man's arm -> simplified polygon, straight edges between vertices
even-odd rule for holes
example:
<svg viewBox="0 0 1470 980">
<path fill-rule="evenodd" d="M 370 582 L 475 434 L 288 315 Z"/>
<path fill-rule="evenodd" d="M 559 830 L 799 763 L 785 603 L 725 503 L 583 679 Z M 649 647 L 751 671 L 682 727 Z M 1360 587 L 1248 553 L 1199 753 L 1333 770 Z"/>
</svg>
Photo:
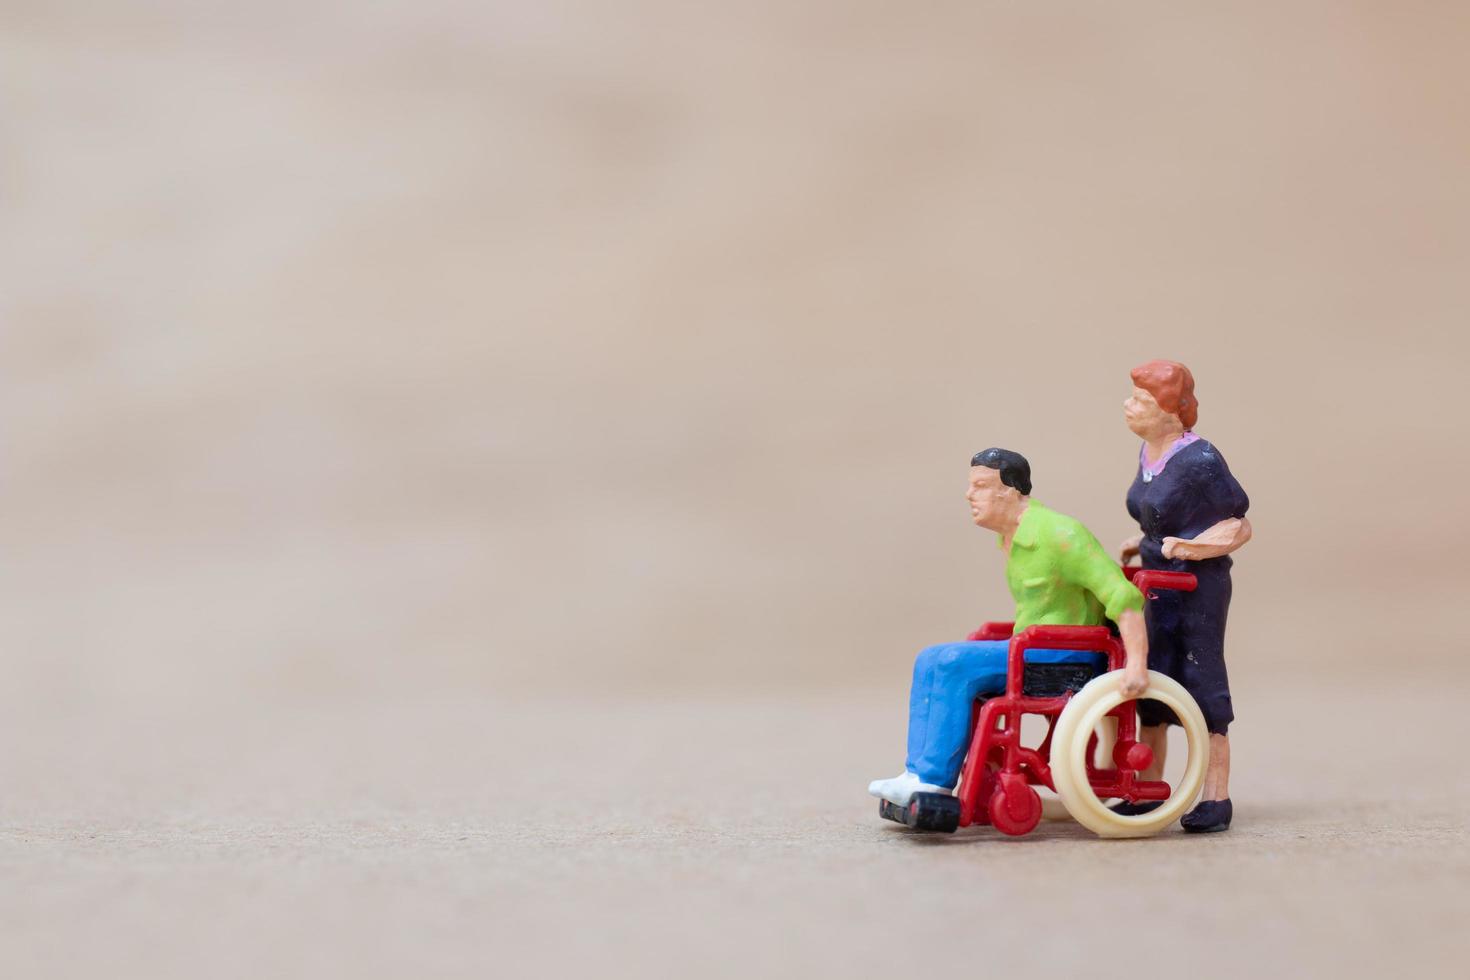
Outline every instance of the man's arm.
<svg viewBox="0 0 1470 980">
<path fill-rule="evenodd" d="M 1064 551 L 1066 572 L 1074 583 L 1092 593 L 1103 606 L 1107 616 L 1118 625 L 1126 652 L 1122 692 L 1127 697 L 1138 697 L 1147 687 L 1148 640 L 1143 610 L 1145 600 L 1141 592 L 1128 580 L 1119 567 L 1106 553 L 1094 536 L 1079 524 L 1074 538 Z"/>
<path fill-rule="evenodd" d="M 1148 642 L 1144 616 L 1141 611 L 1129 609 L 1123 612 L 1117 621 L 1126 651 L 1126 660 L 1121 690 L 1125 697 L 1135 698 L 1144 693 L 1148 685 Z"/>
</svg>

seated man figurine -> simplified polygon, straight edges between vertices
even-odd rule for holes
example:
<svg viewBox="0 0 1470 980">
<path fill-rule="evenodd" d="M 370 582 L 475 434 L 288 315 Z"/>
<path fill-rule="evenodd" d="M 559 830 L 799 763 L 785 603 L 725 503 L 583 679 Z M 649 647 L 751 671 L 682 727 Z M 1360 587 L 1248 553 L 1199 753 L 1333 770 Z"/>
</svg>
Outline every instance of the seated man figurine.
<svg viewBox="0 0 1470 980">
<path fill-rule="evenodd" d="M 1031 484 L 1029 462 L 1018 453 L 993 447 L 973 456 L 967 499 L 975 525 L 1000 533 L 999 545 L 1007 553 L 1006 580 L 1016 602 L 1015 633 L 1035 624 L 1091 626 L 1116 621 L 1127 652 L 1122 692 L 1135 698 L 1147 688 L 1147 636 L 1142 611 L 1145 600 L 1083 524 L 1030 500 Z M 968 746 L 972 702 L 977 696 L 1005 691 L 1009 640 L 945 643 L 925 650 L 916 658 L 911 689 L 906 770 L 897 777 L 872 782 L 869 793 L 903 807 L 915 792 L 953 793 Z M 1029 650 L 1025 656 L 1030 663 L 1102 663 L 1102 654 L 1055 650 Z"/>
</svg>

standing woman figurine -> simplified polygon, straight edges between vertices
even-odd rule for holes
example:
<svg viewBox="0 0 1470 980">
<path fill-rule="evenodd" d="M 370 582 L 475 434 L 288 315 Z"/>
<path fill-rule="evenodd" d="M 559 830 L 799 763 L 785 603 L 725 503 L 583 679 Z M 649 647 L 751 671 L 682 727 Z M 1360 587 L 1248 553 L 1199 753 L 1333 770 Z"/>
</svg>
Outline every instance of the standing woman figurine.
<svg viewBox="0 0 1470 980">
<path fill-rule="evenodd" d="M 1127 508 L 1143 533 L 1122 543 L 1123 562 L 1139 555 L 1144 568 L 1194 573 L 1199 584 L 1193 593 L 1161 590 L 1148 606 L 1149 667 L 1179 681 L 1199 703 L 1210 733 L 1210 756 L 1200 803 L 1180 820 L 1185 831 L 1200 833 L 1227 830 L 1233 817 L 1228 788 L 1230 761 L 1228 729 L 1233 713 L 1224 656 L 1224 634 L 1231 595 L 1230 554 L 1250 540 L 1251 526 L 1245 515 L 1250 501 L 1217 449 L 1192 431 L 1199 413 L 1192 374 L 1182 363 L 1155 359 L 1132 370 L 1133 392 L 1123 405 L 1127 426 L 1143 440 L 1137 475 L 1127 494 Z M 1172 711 L 1157 701 L 1143 700 L 1138 707 L 1142 738 L 1154 752 L 1154 762 L 1143 778 L 1161 779 L 1167 744 L 1166 725 L 1177 722 Z M 1149 812 L 1158 802 L 1115 805 L 1114 810 L 1127 814 Z"/>
</svg>

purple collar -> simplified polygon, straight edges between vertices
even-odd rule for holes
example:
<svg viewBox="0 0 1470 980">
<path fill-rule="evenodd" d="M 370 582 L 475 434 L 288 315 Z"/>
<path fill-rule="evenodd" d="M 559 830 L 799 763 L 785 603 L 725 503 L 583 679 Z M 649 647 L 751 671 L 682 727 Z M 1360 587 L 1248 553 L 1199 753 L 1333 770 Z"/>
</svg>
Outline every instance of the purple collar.
<svg viewBox="0 0 1470 980">
<path fill-rule="evenodd" d="M 1170 459 L 1184 448 L 1201 439 L 1192 431 L 1187 431 L 1170 446 L 1156 463 L 1149 467 L 1146 460 L 1147 444 L 1143 444 L 1140 449 L 1139 464 L 1143 482 L 1148 483 L 1162 471 Z"/>
</svg>

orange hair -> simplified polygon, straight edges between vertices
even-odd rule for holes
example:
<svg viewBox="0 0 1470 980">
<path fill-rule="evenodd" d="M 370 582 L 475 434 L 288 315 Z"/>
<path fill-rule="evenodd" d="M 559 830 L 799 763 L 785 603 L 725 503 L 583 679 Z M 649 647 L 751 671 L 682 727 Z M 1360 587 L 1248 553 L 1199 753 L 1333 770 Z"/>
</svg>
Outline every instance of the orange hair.
<svg viewBox="0 0 1470 980">
<path fill-rule="evenodd" d="M 1192 430 L 1197 420 L 1198 402 L 1194 394 L 1194 379 L 1188 368 L 1181 363 L 1165 360 L 1153 360 L 1134 368 L 1130 375 L 1135 386 L 1149 392 L 1155 399 L 1162 409 L 1178 417 L 1185 430 Z"/>
</svg>

